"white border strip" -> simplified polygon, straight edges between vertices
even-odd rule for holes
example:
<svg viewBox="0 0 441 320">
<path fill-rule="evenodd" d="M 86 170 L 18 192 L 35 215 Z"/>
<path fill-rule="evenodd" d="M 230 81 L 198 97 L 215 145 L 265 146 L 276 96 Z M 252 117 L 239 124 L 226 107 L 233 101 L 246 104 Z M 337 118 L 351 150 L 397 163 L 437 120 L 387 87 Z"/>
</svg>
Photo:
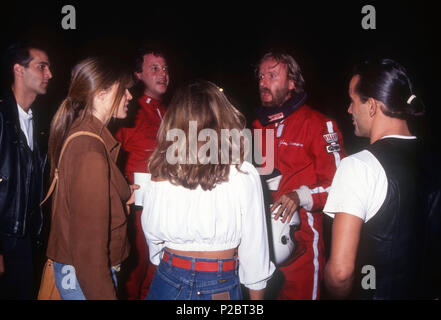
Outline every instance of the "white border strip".
<svg viewBox="0 0 441 320">
<path fill-rule="evenodd" d="M 317 300 L 318 278 L 319 267 L 318 254 L 319 256 L 318 248 L 319 234 L 316 229 L 315 231 L 314 224 L 314 220 L 313 216 L 310 212 L 306 212 L 307 214 L 308 219 L 308 223 L 312 230 L 314 234 L 313 247 L 314 257 L 313 261 L 314 267 L 314 282 L 313 287 L 312 298 L 313 300 Z"/>
<path fill-rule="evenodd" d="M 334 154 L 336 169 L 339 165 L 341 160 L 340 156 L 338 152 L 333 152 L 333 156 Z M 334 132 L 333 127 L 332 121 L 327 121 L 326 123 L 327 125 L 328 133 L 332 133 Z"/>
</svg>

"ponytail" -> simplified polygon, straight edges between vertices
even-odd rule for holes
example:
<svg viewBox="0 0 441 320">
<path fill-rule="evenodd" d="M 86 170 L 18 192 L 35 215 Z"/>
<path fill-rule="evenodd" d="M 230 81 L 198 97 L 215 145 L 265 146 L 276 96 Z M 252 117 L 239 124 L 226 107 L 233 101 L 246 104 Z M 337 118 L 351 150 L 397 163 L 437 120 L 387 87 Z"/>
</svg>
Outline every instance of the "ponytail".
<svg viewBox="0 0 441 320">
<path fill-rule="evenodd" d="M 53 174 L 56 167 L 61 150 L 63 144 L 66 139 L 74 121 L 78 118 L 85 105 L 75 100 L 68 96 L 64 99 L 53 118 L 51 122 L 50 130 L 49 143 L 49 156 L 51 168 L 51 172 L 50 176 L 53 177 Z M 84 112 L 83 115 L 84 118 Z"/>
<path fill-rule="evenodd" d="M 425 106 L 423 102 L 420 97 L 413 94 L 407 99 L 406 103 L 406 107 L 404 108 L 405 112 L 408 116 L 414 117 L 423 116 L 425 113 Z"/>
<path fill-rule="evenodd" d="M 390 59 L 384 59 L 377 61 L 366 61 L 357 66 L 354 71 L 354 75 L 358 75 L 360 77 L 355 90 L 364 103 L 367 99 L 371 97 L 383 103 L 382 111 L 386 116 L 407 120 L 420 116 L 425 115 L 425 107 L 420 97 L 414 93 L 413 86 L 404 67 L 398 63 Z"/>
<path fill-rule="evenodd" d="M 402 108 L 401 106 L 400 111 L 392 111 L 388 108 L 381 108 L 384 114 L 390 117 L 397 118 L 405 120 L 410 120 L 415 117 L 419 117 L 425 115 L 425 106 L 421 99 L 417 95 L 412 94 L 407 100 L 405 99 L 401 102 Z"/>
</svg>

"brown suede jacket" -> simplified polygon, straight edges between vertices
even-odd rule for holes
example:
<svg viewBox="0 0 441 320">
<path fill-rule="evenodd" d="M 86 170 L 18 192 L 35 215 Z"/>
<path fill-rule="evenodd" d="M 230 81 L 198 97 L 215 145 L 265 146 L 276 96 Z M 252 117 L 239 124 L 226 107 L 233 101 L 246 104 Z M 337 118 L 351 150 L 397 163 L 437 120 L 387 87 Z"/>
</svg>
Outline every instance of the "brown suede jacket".
<svg viewBox="0 0 441 320">
<path fill-rule="evenodd" d="M 79 283 L 86 299 L 116 299 L 116 292 L 113 282 L 110 268 L 120 263 L 128 257 L 129 247 L 127 233 L 127 219 L 125 204 L 130 196 L 130 189 L 124 177 L 116 165 L 116 161 L 120 148 L 119 144 L 99 119 L 89 116 L 81 121 L 77 119 L 70 130 L 69 135 L 79 131 L 88 131 L 98 135 L 104 140 L 105 145 L 95 137 L 85 136 L 79 136 L 70 141 L 60 162 L 59 169 L 58 191 L 53 194 L 53 206 L 56 205 L 56 212 L 52 212 L 51 227 L 47 252 L 47 256 L 57 262 L 74 266 Z"/>
</svg>

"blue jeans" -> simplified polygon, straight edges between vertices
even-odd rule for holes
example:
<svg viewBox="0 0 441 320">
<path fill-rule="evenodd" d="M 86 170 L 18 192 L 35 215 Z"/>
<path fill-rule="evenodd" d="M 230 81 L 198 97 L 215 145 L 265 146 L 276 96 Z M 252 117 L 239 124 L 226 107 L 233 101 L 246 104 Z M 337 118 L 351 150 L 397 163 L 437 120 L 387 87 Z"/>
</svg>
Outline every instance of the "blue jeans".
<svg viewBox="0 0 441 320">
<path fill-rule="evenodd" d="M 219 266 L 224 261 L 229 261 L 237 258 L 218 260 L 219 259 L 192 258 L 169 253 L 170 257 L 167 263 L 162 259 L 157 269 L 148 293 L 146 300 L 211 300 L 216 299 L 229 300 L 241 300 L 242 296 L 238 273 L 238 264 L 237 262 L 235 270 L 227 271 L 210 272 L 206 271 L 195 271 L 193 262 L 191 270 L 172 266 L 171 262 L 174 256 L 193 261 L 219 261 Z"/>
<path fill-rule="evenodd" d="M 54 261 L 54 273 L 55 283 L 60 294 L 62 300 L 86 300 L 78 281 L 76 275 L 75 270 L 73 266 L 60 263 Z M 112 276 L 116 289 L 117 285 L 116 271 L 111 267 Z"/>
</svg>

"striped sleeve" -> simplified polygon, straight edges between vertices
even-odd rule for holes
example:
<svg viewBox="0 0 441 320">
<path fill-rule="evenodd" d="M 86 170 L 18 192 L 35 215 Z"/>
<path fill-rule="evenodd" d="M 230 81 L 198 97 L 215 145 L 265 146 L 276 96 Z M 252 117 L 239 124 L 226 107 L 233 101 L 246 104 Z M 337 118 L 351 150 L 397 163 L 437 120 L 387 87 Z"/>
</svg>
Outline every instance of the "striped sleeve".
<svg viewBox="0 0 441 320">
<path fill-rule="evenodd" d="M 302 198 L 302 192 L 298 191 L 301 205 L 308 211 L 317 211 L 322 210 L 326 202 L 329 190 L 336 170 L 339 165 L 341 160 L 345 155 L 342 136 L 335 122 L 328 119 L 325 123 L 321 122 L 320 128 L 312 128 L 314 133 L 310 145 L 310 149 L 314 163 L 316 178 L 317 183 L 307 186 L 302 186 L 304 195 Z M 305 191 L 305 187 L 309 188 L 310 196 L 308 197 Z"/>
</svg>

